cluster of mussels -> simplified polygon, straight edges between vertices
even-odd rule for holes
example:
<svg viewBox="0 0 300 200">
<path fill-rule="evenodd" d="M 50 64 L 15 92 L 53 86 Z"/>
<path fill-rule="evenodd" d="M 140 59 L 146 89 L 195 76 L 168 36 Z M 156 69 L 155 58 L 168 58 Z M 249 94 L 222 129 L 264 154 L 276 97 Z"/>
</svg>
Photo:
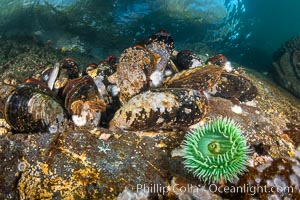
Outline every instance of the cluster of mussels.
<svg viewBox="0 0 300 200">
<path fill-rule="evenodd" d="M 174 49 L 174 42 L 170 34 L 165 31 L 159 31 L 137 45 L 125 49 L 118 59 L 112 56 L 97 64 L 92 63 L 86 66 L 81 74 L 76 62 L 69 58 L 63 59 L 50 68 L 38 73 L 18 86 L 14 86 L 2 84 L 0 88 L 1 104 L 0 108 L 6 121 L 17 132 L 42 131 L 48 131 L 53 132 L 60 131 L 70 119 L 78 126 L 103 126 L 111 129 L 136 130 L 153 130 L 162 129 L 185 128 L 200 121 L 208 111 L 208 100 L 206 94 L 226 98 L 232 98 L 242 101 L 248 101 L 253 99 L 257 93 L 255 86 L 230 65 L 225 56 L 217 55 L 210 58 L 204 63 L 193 51 L 183 50 L 177 53 Z"/>
</svg>

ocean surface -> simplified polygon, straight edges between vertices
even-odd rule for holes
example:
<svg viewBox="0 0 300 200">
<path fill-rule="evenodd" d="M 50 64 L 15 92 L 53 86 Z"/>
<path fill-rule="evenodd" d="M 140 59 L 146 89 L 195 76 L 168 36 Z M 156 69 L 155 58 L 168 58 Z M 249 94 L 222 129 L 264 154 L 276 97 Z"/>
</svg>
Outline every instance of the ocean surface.
<svg viewBox="0 0 300 200">
<path fill-rule="evenodd" d="M 25 36 L 33 36 L 45 42 L 50 41 L 59 48 L 74 49 L 90 54 L 100 59 L 112 54 L 118 54 L 127 47 L 161 29 L 167 30 L 174 37 L 176 49 L 191 49 L 200 54 L 211 52 L 224 54 L 231 60 L 258 70 L 267 70 L 271 65 L 273 52 L 280 47 L 283 42 L 300 33 L 300 22 L 299 17 L 300 1 L 296 0 L 283 1 L 279 0 L 159 0 L 129 0 L 125 1 L 115 0 L 12 0 L 0 0 L 0 37 Z"/>
</svg>

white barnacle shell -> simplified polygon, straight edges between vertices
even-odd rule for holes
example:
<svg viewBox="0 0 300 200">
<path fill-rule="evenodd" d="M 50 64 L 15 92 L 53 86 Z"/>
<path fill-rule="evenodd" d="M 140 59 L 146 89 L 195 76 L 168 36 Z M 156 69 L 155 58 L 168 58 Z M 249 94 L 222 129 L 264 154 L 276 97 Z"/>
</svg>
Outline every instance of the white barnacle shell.
<svg viewBox="0 0 300 200">
<path fill-rule="evenodd" d="M 163 73 L 161 71 L 155 70 L 151 75 L 150 77 L 152 86 L 157 87 L 161 85 L 163 78 Z"/>
<path fill-rule="evenodd" d="M 233 66 L 232 68 L 231 62 L 227 61 L 227 63 L 226 61 L 223 67 L 227 72 L 232 72 L 233 70 Z"/>
</svg>

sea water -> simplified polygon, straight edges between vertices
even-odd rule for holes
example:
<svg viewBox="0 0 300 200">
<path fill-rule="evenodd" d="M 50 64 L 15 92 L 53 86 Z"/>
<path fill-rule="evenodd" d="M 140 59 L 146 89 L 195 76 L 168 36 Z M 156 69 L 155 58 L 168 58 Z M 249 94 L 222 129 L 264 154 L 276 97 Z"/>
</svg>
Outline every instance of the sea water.
<svg viewBox="0 0 300 200">
<path fill-rule="evenodd" d="M 50 41 L 59 48 L 74 49 L 96 56 L 101 59 L 111 54 L 118 54 L 125 48 L 161 29 L 165 29 L 173 35 L 177 49 L 190 48 L 200 54 L 211 53 L 223 53 L 232 60 L 257 69 L 265 69 L 271 66 L 272 53 L 279 48 L 282 43 L 300 32 L 300 22 L 299 17 L 300 1 L 294 0 L 285 1 L 279 0 L 171 0 L 130 0 L 124 1 L 114 0 L 6 0 L 0 0 L 0 37 L 5 37 L 25 35 L 33 36 L 45 42 Z"/>
</svg>

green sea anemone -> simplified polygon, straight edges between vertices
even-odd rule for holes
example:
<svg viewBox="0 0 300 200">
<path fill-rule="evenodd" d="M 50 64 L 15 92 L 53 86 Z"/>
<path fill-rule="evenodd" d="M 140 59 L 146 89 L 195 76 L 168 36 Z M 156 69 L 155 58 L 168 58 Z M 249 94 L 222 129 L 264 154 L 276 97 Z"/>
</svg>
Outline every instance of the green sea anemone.
<svg viewBox="0 0 300 200">
<path fill-rule="evenodd" d="M 246 144 L 246 139 L 241 135 L 241 131 L 231 119 L 220 117 L 203 126 L 199 126 L 195 129 L 190 131 L 185 137 L 183 151 L 183 157 L 185 158 L 184 165 L 187 170 L 192 173 L 198 178 L 208 183 L 217 182 L 223 180 L 232 182 L 238 179 L 238 175 L 247 171 L 246 166 L 248 158 L 248 154 L 251 152 L 249 148 Z"/>
</svg>

